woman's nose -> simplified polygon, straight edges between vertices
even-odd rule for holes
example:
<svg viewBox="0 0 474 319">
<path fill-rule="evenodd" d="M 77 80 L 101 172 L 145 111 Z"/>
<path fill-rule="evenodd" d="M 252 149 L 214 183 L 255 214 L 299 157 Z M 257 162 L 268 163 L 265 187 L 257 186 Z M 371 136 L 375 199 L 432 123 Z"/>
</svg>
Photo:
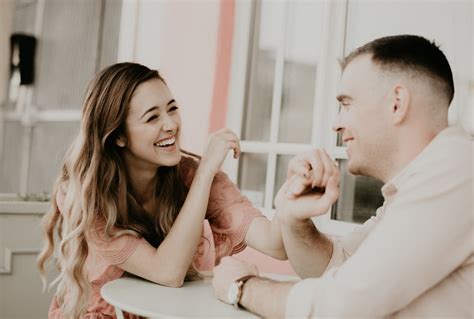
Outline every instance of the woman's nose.
<svg viewBox="0 0 474 319">
<path fill-rule="evenodd" d="M 163 130 L 168 131 L 176 131 L 177 129 L 178 123 L 177 125 L 176 121 L 169 116 L 167 116 L 163 119 L 164 121 L 163 126 Z"/>
</svg>

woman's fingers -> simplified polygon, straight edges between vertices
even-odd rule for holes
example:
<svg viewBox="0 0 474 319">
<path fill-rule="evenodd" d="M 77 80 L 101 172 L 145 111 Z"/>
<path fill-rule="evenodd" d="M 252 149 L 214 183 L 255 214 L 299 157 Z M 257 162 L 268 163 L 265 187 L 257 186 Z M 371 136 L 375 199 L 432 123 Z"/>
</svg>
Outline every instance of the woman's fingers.
<svg viewBox="0 0 474 319">
<path fill-rule="evenodd" d="M 305 191 L 307 190 L 310 183 L 308 180 L 297 175 L 293 175 L 287 182 L 286 192 L 285 192 L 288 198 L 295 198 L 295 197 L 300 195 Z"/>
<path fill-rule="evenodd" d="M 330 177 L 338 170 L 336 162 L 333 160 L 325 150 L 321 150 L 320 154 L 323 167 L 324 167 L 322 181 L 320 187 L 326 187 L 327 184 Z"/>
</svg>

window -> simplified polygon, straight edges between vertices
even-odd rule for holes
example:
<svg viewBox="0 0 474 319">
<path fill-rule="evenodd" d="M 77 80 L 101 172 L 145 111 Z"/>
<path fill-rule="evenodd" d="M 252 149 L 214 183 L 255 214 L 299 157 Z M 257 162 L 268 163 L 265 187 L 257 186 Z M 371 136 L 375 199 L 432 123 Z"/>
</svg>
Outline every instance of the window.
<svg viewBox="0 0 474 319">
<path fill-rule="evenodd" d="M 342 234 L 352 229 L 355 223 L 362 223 L 373 215 L 383 201 L 380 191 L 382 183 L 369 177 L 353 176 L 347 172 L 345 148 L 340 139 L 330 128 L 339 110 L 335 98 L 340 76 L 338 60 L 360 45 L 381 36 L 404 33 L 418 34 L 437 41 L 447 55 L 455 74 L 457 97 L 451 106 L 450 123 L 455 123 L 467 108 L 456 101 L 469 101 L 469 86 L 473 79 L 468 70 L 472 70 L 472 28 L 466 30 L 465 25 L 472 25 L 472 5 L 469 1 L 452 3 L 419 1 L 379 3 L 363 1 L 306 1 L 302 0 L 280 1 L 263 0 L 250 2 L 237 2 L 229 104 L 228 125 L 241 135 L 242 156 L 238 165 L 227 164 L 228 170 L 243 192 L 271 218 L 273 211 L 273 198 L 285 179 L 287 164 L 292 155 L 314 148 L 325 148 L 340 163 L 341 175 L 341 197 L 329 213 L 315 220 L 331 232 Z M 424 14 L 420 24 L 420 13 Z"/>
<path fill-rule="evenodd" d="M 78 132 L 82 102 L 87 85 L 95 72 L 104 66 L 116 61 L 121 2 L 112 0 L 90 1 L 75 0 L 66 2 L 56 1 L 25 0 L 15 2 L 12 28 L 13 32 L 35 35 L 37 39 L 35 77 L 33 84 L 19 87 L 14 75 L 10 81 L 8 99 L 4 105 L 0 124 L 0 193 L 50 193 L 54 179 L 57 175 L 66 150 Z"/>
</svg>

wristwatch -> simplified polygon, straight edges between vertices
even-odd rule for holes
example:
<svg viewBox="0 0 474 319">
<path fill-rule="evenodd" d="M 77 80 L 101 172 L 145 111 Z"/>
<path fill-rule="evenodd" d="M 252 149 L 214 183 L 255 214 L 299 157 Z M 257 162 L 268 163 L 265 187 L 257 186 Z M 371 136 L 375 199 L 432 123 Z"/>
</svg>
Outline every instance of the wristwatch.
<svg viewBox="0 0 474 319">
<path fill-rule="evenodd" d="M 234 281 L 230 286 L 228 291 L 227 296 L 228 303 L 232 305 L 236 308 L 240 307 L 239 306 L 239 303 L 242 296 L 242 292 L 244 283 L 251 278 L 256 277 L 255 275 L 246 275 Z"/>
</svg>

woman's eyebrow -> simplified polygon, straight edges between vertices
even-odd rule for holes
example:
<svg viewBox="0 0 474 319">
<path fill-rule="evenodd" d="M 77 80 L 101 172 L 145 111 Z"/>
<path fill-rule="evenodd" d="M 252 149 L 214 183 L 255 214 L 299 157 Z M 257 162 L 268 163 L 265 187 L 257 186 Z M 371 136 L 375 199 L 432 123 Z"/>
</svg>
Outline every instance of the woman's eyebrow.
<svg viewBox="0 0 474 319">
<path fill-rule="evenodd" d="M 153 106 L 148 109 L 148 110 L 144 112 L 140 118 L 141 119 L 148 113 L 153 111 L 157 109 L 159 109 L 159 107 L 157 106 Z M 171 99 L 167 104 L 168 107 L 171 104 L 176 102 L 175 99 Z"/>
</svg>

